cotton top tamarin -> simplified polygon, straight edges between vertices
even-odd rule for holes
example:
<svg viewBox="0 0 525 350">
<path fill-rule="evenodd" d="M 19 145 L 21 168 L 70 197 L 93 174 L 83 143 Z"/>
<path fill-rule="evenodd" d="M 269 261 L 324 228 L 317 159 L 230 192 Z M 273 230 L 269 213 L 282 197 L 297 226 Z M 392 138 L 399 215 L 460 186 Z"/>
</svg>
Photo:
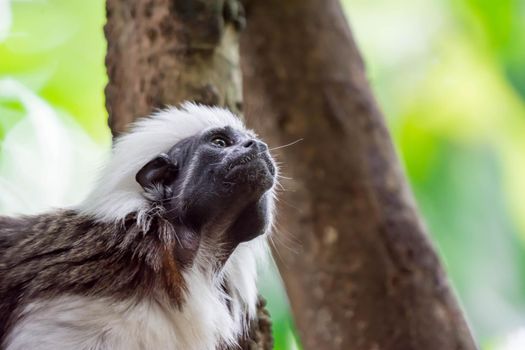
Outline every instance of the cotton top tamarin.
<svg viewBox="0 0 525 350">
<path fill-rule="evenodd" d="M 129 132 L 115 141 L 112 157 L 94 190 L 82 204 L 75 208 L 27 217 L 0 217 L 0 348 L 8 350 L 80 349 L 101 350 L 166 349 L 203 350 L 234 346 L 256 314 L 256 265 L 258 258 L 266 254 L 266 238 L 272 224 L 276 167 L 265 144 L 235 116 L 227 110 L 186 103 L 180 109 L 170 108 L 135 123 Z"/>
</svg>

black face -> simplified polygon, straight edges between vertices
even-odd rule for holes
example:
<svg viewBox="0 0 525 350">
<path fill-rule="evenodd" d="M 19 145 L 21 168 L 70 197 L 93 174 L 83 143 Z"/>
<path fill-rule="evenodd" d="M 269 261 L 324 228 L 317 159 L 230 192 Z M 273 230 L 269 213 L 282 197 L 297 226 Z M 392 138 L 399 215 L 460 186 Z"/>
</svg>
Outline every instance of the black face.
<svg viewBox="0 0 525 350">
<path fill-rule="evenodd" d="M 227 127 L 218 129 L 213 129 L 181 141 L 171 148 L 167 154 L 160 155 L 144 166 L 136 176 L 137 181 L 148 192 L 157 194 L 158 200 L 165 209 L 166 216 L 175 227 L 183 243 L 196 249 L 195 245 L 204 237 L 211 237 L 213 241 L 233 250 L 239 243 L 250 240 L 265 232 L 269 223 L 270 190 L 274 184 L 276 170 L 266 144 L 250 134 Z"/>
</svg>

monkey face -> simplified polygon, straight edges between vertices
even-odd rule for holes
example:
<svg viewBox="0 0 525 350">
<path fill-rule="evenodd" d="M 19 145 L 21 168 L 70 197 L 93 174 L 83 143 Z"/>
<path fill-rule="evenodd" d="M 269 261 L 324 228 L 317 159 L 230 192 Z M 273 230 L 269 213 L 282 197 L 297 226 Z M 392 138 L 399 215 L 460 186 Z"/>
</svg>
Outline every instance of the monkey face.
<svg viewBox="0 0 525 350">
<path fill-rule="evenodd" d="M 240 243 L 253 239 L 266 231 L 271 221 L 272 193 L 276 175 L 276 168 L 265 143 L 249 132 L 234 129 L 230 127 L 206 130 L 200 134 L 184 139 L 175 145 L 165 154 L 160 155 L 145 165 L 137 174 L 136 180 L 165 210 L 167 219 L 180 230 L 190 230 L 201 239 L 203 235 L 214 238 L 214 242 L 234 248 Z"/>
</svg>

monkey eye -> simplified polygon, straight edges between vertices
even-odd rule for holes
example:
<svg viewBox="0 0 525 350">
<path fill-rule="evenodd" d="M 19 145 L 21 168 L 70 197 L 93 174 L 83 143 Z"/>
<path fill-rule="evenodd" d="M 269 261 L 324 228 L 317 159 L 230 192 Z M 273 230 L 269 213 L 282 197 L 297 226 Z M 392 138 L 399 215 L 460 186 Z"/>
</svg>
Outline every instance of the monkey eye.
<svg viewBox="0 0 525 350">
<path fill-rule="evenodd" d="M 211 143 L 218 147 L 223 148 L 227 147 L 228 145 L 228 140 L 225 138 L 221 136 L 215 136 L 211 141 Z"/>
</svg>

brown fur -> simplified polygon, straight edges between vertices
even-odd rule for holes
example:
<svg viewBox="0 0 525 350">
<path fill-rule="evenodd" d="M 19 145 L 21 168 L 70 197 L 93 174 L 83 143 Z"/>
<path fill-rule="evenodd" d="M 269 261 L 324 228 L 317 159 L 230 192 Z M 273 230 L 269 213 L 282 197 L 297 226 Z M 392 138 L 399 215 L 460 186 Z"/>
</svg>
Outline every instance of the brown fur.
<svg viewBox="0 0 525 350">
<path fill-rule="evenodd" d="M 132 217 L 121 225 L 101 223 L 70 210 L 35 216 L 19 218 L 0 217 L 0 345 L 4 339 L 9 329 L 15 322 L 23 306 L 37 298 L 71 294 L 117 298 L 140 297 L 161 291 L 170 297 L 175 305 L 181 305 L 184 282 L 180 265 L 173 253 L 176 243 L 172 226 L 159 216 L 152 217 L 149 231 L 145 232 L 136 224 L 136 220 Z"/>
</svg>

